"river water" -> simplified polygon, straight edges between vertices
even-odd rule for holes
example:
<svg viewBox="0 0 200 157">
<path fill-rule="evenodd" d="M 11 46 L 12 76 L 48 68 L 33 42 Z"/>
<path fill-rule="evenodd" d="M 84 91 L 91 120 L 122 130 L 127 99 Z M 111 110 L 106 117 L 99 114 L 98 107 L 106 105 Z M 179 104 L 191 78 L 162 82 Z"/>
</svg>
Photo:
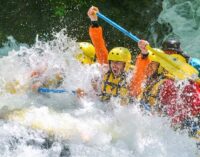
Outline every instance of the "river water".
<svg viewBox="0 0 200 157">
<path fill-rule="evenodd" d="M 186 131 L 182 130 L 174 131 L 170 126 L 169 120 L 165 117 L 160 117 L 141 111 L 137 102 L 132 103 L 127 107 L 121 107 L 116 99 L 111 100 L 108 104 L 103 104 L 93 95 L 90 80 L 101 75 L 101 70 L 97 64 L 90 66 L 86 65 L 82 65 L 73 58 L 80 51 L 76 41 L 67 36 L 68 29 L 53 34 L 55 39 L 48 41 L 40 41 L 36 36 L 36 41 L 34 45 L 19 44 L 15 43 L 11 36 L 10 40 L 12 44 L 5 44 L 1 51 L 8 52 L 8 56 L 0 58 L 0 109 L 1 116 L 0 127 L 0 153 L 2 157 L 65 157 L 69 156 L 76 157 L 158 157 L 195 157 L 200 155 L 196 145 L 196 141 L 188 136 Z M 189 54 L 195 57 L 199 57 L 199 16 L 199 2 L 179 0 L 172 2 L 168 0 L 163 0 L 163 9 L 157 21 L 161 23 L 168 22 L 173 28 L 173 35 L 175 34 L 180 38 L 184 50 Z M 56 72 L 60 72 L 65 76 L 62 85 L 58 88 L 67 89 L 66 93 L 53 94 L 49 93 L 39 94 L 29 90 L 30 78 L 31 70 L 40 70 L 45 69 L 44 77 L 53 76 Z M 79 99 L 71 92 L 78 88 L 83 88 L 88 94 L 86 97 Z M 17 88 L 19 86 L 18 92 L 14 94 L 10 93 L 10 88 L 8 88 L 10 82 L 14 82 Z"/>
</svg>

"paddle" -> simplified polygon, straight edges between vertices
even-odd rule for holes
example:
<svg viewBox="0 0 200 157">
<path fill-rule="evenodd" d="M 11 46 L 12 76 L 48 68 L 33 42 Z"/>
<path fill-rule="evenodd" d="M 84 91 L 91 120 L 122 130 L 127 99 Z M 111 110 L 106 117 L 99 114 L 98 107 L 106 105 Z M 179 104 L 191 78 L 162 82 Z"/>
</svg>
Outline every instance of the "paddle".
<svg viewBox="0 0 200 157">
<path fill-rule="evenodd" d="M 198 75 L 198 71 L 194 68 L 188 64 L 180 61 L 178 59 L 166 54 L 161 50 L 152 48 L 149 44 L 147 47 L 147 48 L 149 52 L 149 58 L 153 61 L 157 62 L 170 73 L 179 79 L 185 79 L 189 77 L 192 78 L 193 76 L 197 77 Z M 97 16 L 105 21 L 123 33 L 127 36 L 134 40 L 134 41 L 139 42 L 140 40 L 139 38 L 126 30 L 99 12 L 96 12 Z"/>
<path fill-rule="evenodd" d="M 200 59 L 196 58 L 190 58 L 189 60 L 189 64 L 196 68 L 200 73 Z M 200 78 L 200 74 L 199 72 L 199 76 Z"/>
<path fill-rule="evenodd" d="M 150 52 L 149 58 L 153 61 L 160 63 L 160 65 L 164 68 L 171 74 L 177 78 L 180 79 L 188 79 L 186 78 L 195 79 L 195 81 L 198 77 L 198 73 L 200 73 L 192 66 L 185 62 L 178 60 L 178 58 L 173 57 L 167 54 L 165 54 L 165 52 L 159 49 L 157 49 L 151 48 L 149 45 L 148 49 L 151 53 Z"/>
<path fill-rule="evenodd" d="M 43 93 L 63 93 L 76 94 L 76 92 L 74 91 L 68 91 L 64 89 L 56 89 L 42 88 L 42 87 L 38 89 L 38 92 Z"/>
</svg>

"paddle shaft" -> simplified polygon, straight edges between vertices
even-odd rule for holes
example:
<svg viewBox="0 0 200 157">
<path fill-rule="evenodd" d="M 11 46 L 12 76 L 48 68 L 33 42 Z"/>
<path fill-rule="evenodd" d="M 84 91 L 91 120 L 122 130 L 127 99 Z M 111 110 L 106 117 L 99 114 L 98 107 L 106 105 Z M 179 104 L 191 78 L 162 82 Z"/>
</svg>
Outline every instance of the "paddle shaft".
<svg viewBox="0 0 200 157">
<path fill-rule="evenodd" d="M 160 54 L 162 53 L 158 52 L 149 45 L 148 44 L 147 49 L 152 52 L 154 53 L 152 54 L 165 60 L 166 60 L 167 64 L 169 61 L 171 65 L 172 64 L 176 69 L 176 71 L 177 71 L 182 75 L 179 75 L 180 80 L 181 79 L 190 77 L 194 74 L 198 74 L 198 71 L 194 68 L 191 66 L 188 65 L 190 64 L 185 63 L 185 68 L 182 67 L 180 63 L 180 61 L 179 60 L 179 65 L 174 59 L 174 58 L 169 55 L 165 54 Z M 111 20 L 99 12 L 97 13 L 96 13 L 98 17 L 102 19 L 117 29 L 123 33 L 127 36 L 134 40 L 134 41 L 139 42 L 140 40 L 139 38 L 126 30 L 120 26 L 116 23 Z M 192 74 L 189 72 L 187 71 L 191 71 L 192 73 Z M 168 69 L 169 71 L 170 73 L 170 69 Z M 174 74 L 174 73 L 175 72 L 171 73 Z"/>
<path fill-rule="evenodd" d="M 54 89 L 44 88 L 40 88 L 39 87 L 38 92 L 43 93 L 70 93 L 75 94 L 75 91 L 68 91 L 64 89 Z"/>
<path fill-rule="evenodd" d="M 102 19 L 117 29 L 123 33 L 127 36 L 134 40 L 135 42 L 139 42 L 141 40 L 139 38 L 126 30 L 113 21 L 108 18 L 99 12 L 97 13 L 96 13 L 98 17 Z"/>
</svg>

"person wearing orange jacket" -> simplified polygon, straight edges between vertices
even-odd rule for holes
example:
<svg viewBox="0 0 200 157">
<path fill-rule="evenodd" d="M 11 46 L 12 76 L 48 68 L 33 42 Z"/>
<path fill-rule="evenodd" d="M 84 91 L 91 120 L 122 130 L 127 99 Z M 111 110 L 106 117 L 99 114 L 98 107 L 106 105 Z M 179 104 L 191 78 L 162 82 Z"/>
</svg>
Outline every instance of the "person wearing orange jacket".
<svg viewBox="0 0 200 157">
<path fill-rule="evenodd" d="M 135 72 L 131 82 L 132 82 L 129 87 L 126 81 L 126 73 L 130 65 L 131 59 L 131 55 L 128 49 L 127 49 L 123 47 L 117 47 L 113 49 L 108 53 L 103 36 L 103 31 L 101 26 L 99 26 L 98 22 L 98 18 L 95 13 L 99 11 L 97 7 L 91 7 L 88 11 L 88 15 L 91 21 L 91 25 L 89 29 L 89 34 L 93 44 L 95 48 L 97 62 L 100 64 L 109 64 L 109 68 L 108 73 L 105 74 L 102 83 L 102 88 L 101 93 L 106 96 L 108 91 L 104 90 L 107 89 L 117 89 L 114 91 L 117 91 L 121 81 L 124 82 L 124 86 L 126 90 L 125 95 L 126 97 L 131 96 L 135 96 L 139 95 L 141 89 L 142 83 L 146 76 L 146 71 L 143 69 L 146 69 L 148 64 L 150 63 L 150 61 L 147 56 L 148 56 L 148 52 L 146 51 L 146 47 L 142 45 L 145 45 L 149 43 L 147 41 L 141 40 L 138 44 L 138 45 L 141 50 L 141 54 L 137 57 L 136 66 Z M 113 84 L 114 79 L 113 79 L 113 75 L 115 79 L 119 76 L 122 77 L 120 82 L 118 82 L 118 86 L 116 83 Z M 123 63 L 120 69 L 114 68 L 113 63 L 117 64 L 115 66 L 122 63 L 119 62 L 126 62 L 126 65 Z M 128 56 L 129 59 L 127 60 L 124 53 L 123 51 L 127 51 Z M 109 75 L 112 75 L 112 80 L 108 80 L 110 79 Z M 115 93 L 116 94 L 111 94 L 112 96 L 117 95 L 115 96 L 119 95 Z M 109 87 L 108 86 L 114 86 L 112 87 L 107 88 Z M 108 99 L 110 98 L 109 96 Z"/>
<path fill-rule="evenodd" d="M 158 63 L 151 61 L 148 57 L 148 52 L 146 47 L 149 43 L 146 41 L 142 40 L 138 42 L 138 46 L 141 50 L 141 54 L 137 56 L 134 73 L 128 88 L 129 96 L 137 98 L 141 95 L 146 92 L 144 87 L 150 86 L 149 90 L 147 93 L 147 97 L 156 98 L 157 104 L 163 104 L 161 108 L 167 115 L 172 116 L 172 121 L 177 123 L 187 119 L 188 115 L 192 115 L 194 117 L 198 115 L 200 110 L 200 93 L 199 87 L 196 83 L 192 82 L 182 88 L 184 89 L 179 93 L 179 88 L 176 84 L 174 78 L 169 75 L 166 70 L 162 70 L 162 68 Z M 96 51 L 97 61 L 101 64 L 108 64 L 107 55 L 108 52 L 105 45 L 105 41 L 103 40 L 102 29 L 98 24 L 97 20 L 96 12 L 98 12 L 98 8 L 94 7 L 91 7 L 88 12 L 88 16 L 90 17 L 91 21 L 91 26 L 89 29 L 90 36 Z M 174 53 L 178 59 L 179 57 L 184 59 L 183 55 L 178 54 Z M 149 96 L 149 92 L 151 92 Z"/>
</svg>

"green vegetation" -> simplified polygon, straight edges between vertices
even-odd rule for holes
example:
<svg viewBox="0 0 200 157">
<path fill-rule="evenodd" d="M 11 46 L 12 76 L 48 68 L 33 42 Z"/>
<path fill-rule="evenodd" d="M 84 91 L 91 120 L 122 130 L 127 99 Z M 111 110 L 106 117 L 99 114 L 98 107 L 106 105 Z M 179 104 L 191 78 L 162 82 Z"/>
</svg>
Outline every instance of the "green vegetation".
<svg viewBox="0 0 200 157">
<path fill-rule="evenodd" d="M 52 38 L 51 34 L 54 31 L 58 31 L 63 28 L 67 28 L 69 36 L 75 38 L 79 41 L 89 41 L 88 28 L 90 23 L 86 13 L 89 7 L 93 5 L 98 6 L 101 12 L 118 23 L 125 28 L 135 34 L 139 37 L 148 40 L 153 43 L 153 35 L 157 34 L 159 42 L 164 29 L 164 33 L 170 31 L 166 26 L 160 26 L 156 21 L 161 9 L 162 4 L 162 0 L 122 0 L 124 1 L 118 0 L 32 0 L 28 1 L 20 0 L 4 0 L 0 6 L 1 13 L 0 18 L 0 42 L 5 41 L 7 36 L 12 35 L 18 42 L 22 43 L 33 44 L 35 40 L 37 33 L 41 39 L 48 40 Z M 133 49 L 135 43 L 123 35 L 118 31 L 111 26 L 104 22 L 105 21 L 100 20 L 100 24 L 104 27 L 104 34 L 109 48 L 116 46 L 125 46 Z"/>
</svg>

